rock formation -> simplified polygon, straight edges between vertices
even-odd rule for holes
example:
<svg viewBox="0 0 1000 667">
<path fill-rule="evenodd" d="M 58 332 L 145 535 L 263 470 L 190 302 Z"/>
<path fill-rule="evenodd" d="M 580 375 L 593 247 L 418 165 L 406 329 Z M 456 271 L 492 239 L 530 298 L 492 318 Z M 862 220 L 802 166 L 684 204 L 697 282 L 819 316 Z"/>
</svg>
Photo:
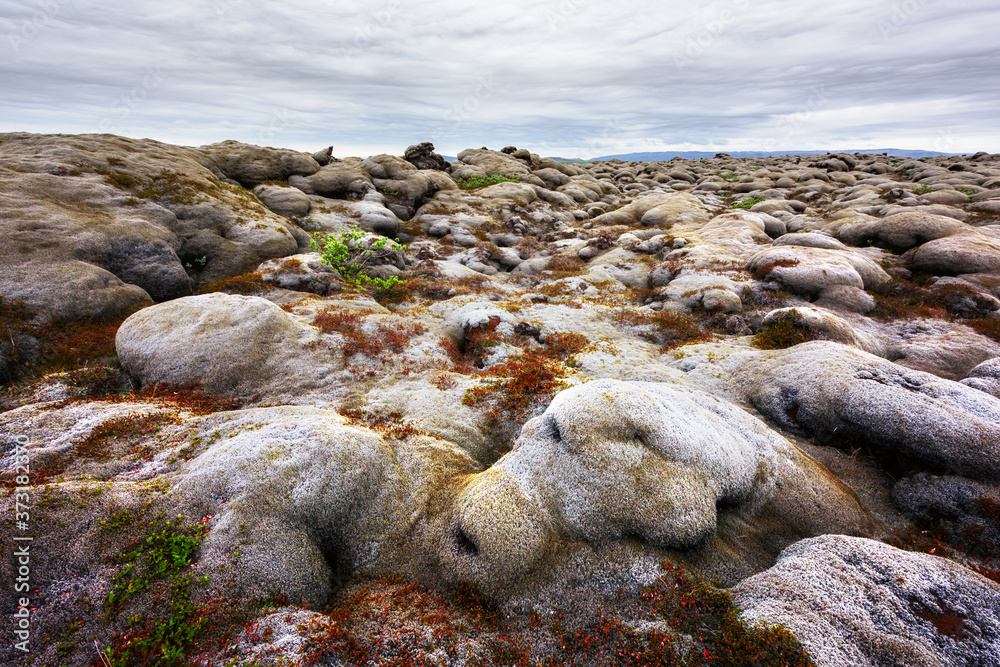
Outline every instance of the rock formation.
<svg viewBox="0 0 1000 667">
<path fill-rule="evenodd" d="M 517 147 L 465 149 L 449 164 L 426 142 L 395 155 L 335 158 L 330 147 L 312 154 L 226 142 L 195 148 L 103 135 L 51 136 L 0 134 L 0 505 L 12 518 L 27 503 L 30 521 L 7 523 L 0 573 L 6 583 L 19 576 L 10 536 L 31 536 L 29 608 L 34 664 L 99 665 L 94 642 L 118 666 L 169 654 L 205 664 L 682 664 L 1000 665 L 1000 155 L 907 159 L 863 154 L 564 164 Z M 8 642 L 0 648 L 2 664 L 29 664 Z M 4 584 L 0 606 L 16 611 L 21 596 Z"/>
</svg>

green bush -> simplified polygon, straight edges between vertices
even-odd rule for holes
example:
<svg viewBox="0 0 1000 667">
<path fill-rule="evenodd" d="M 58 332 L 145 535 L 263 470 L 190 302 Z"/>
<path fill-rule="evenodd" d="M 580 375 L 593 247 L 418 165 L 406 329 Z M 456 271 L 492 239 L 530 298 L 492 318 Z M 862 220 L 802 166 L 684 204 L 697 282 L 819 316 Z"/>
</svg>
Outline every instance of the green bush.
<svg viewBox="0 0 1000 667">
<path fill-rule="evenodd" d="M 366 234 L 353 225 L 350 230 L 341 230 L 340 235 L 327 235 L 318 241 L 314 238 L 310 244 L 310 250 L 321 252 L 322 262 L 338 270 L 348 287 L 360 291 L 369 291 L 382 292 L 400 284 L 400 279 L 394 276 L 387 278 L 373 278 L 365 274 L 364 270 L 378 261 L 387 258 L 397 251 L 403 249 L 402 245 L 384 237 L 368 245 L 361 242 Z"/>
<path fill-rule="evenodd" d="M 757 195 L 750 197 L 744 198 L 732 205 L 733 208 L 745 209 L 749 209 L 759 203 L 765 201 L 765 198 Z"/>
</svg>

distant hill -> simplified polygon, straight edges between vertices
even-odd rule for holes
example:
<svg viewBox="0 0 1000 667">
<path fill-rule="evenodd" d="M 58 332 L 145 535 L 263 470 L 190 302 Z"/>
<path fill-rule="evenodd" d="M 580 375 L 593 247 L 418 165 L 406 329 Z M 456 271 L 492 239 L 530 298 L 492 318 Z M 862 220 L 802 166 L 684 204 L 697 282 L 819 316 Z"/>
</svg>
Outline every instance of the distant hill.
<svg viewBox="0 0 1000 667">
<path fill-rule="evenodd" d="M 822 155 L 833 153 L 849 153 L 879 154 L 886 153 L 892 156 L 901 157 L 919 158 L 946 155 L 951 154 L 931 151 L 900 149 L 858 149 L 836 150 L 801 150 L 768 152 L 764 151 L 732 151 L 727 153 L 734 158 L 765 157 L 792 155 L 801 155 L 805 156 Z M 717 153 L 727 151 L 688 151 L 686 152 L 647 152 L 612 155 L 594 158 L 589 161 L 604 161 L 617 159 L 625 161 L 667 161 L 676 157 L 684 159 L 714 158 Z"/>
</svg>

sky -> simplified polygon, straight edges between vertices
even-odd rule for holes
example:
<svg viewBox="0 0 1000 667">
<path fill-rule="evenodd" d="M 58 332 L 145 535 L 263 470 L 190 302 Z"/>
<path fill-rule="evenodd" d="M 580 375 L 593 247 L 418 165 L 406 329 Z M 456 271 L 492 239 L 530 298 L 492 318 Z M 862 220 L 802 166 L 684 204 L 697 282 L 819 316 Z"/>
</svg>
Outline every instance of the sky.
<svg viewBox="0 0 1000 667">
<path fill-rule="evenodd" d="M 0 132 L 109 133 L 198 146 L 228 139 L 312 151 L 332 145 L 336 156 L 401 154 L 408 145 L 430 140 L 446 156 L 470 147 L 515 145 L 548 156 L 587 158 L 618 153 L 667 150 L 778 150 L 896 148 L 959 153 L 1000 152 L 1000 7 L 996 0 L 840 0 L 820 3 L 795 1 L 529 0 L 478 2 L 447 0 L 376 0 L 370 1 L 134 0 L 0 0 Z"/>
</svg>

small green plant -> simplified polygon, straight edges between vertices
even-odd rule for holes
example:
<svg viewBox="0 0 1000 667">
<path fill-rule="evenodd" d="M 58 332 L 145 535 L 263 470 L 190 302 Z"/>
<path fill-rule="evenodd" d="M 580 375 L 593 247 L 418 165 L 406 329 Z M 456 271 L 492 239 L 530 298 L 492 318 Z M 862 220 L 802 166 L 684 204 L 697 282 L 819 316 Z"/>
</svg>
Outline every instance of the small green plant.
<svg viewBox="0 0 1000 667">
<path fill-rule="evenodd" d="M 730 172 L 720 174 L 721 178 L 727 181 L 736 181 L 739 177 L 737 173 Z"/>
<path fill-rule="evenodd" d="M 764 197 L 757 195 L 750 197 L 746 197 L 737 202 L 732 205 L 732 208 L 749 209 L 758 204 L 765 201 Z"/>
<path fill-rule="evenodd" d="M 763 169 L 763 167 L 761 166 L 756 166 L 752 167 L 748 167 L 750 171 L 754 171 Z"/>
<path fill-rule="evenodd" d="M 461 188 L 469 190 L 482 188 L 506 182 L 520 182 L 520 177 L 508 177 L 501 174 L 494 174 L 487 176 L 474 175 L 457 179 L 456 182 Z"/>
<path fill-rule="evenodd" d="M 915 184 L 912 189 L 913 192 L 918 195 L 925 195 L 936 191 L 937 189 L 925 184 Z"/>
<path fill-rule="evenodd" d="M 186 262 L 185 267 L 190 269 L 193 268 L 194 264 L 197 264 L 200 268 L 204 268 L 207 263 L 207 256 L 203 256 L 193 260 L 193 262 Z"/>
<path fill-rule="evenodd" d="M 968 196 L 972 196 L 976 194 L 975 190 L 971 188 L 958 188 L 957 190 L 961 193 L 966 195 Z"/>
<path fill-rule="evenodd" d="M 341 230 L 340 235 L 327 235 L 319 241 L 313 239 L 310 244 L 310 250 L 321 252 L 322 262 L 338 270 L 344 279 L 348 287 L 357 291 L 366 291 L 383 292 L 398 285 L 402 282 L 396 275 L 385 278 L 372 278 L 364 273 L 364 269 L 402 249 L 402 245 L 387 238 L 381 238 L 369 244 L 363 243 L 366 233 L 353 226 L 349 229 Z"/>
<path fill-rule="evenodd" d="M 205 623 L 193 599 L 192 585 L 209 583 L 207 578 L 196 579 L 190 571 L 200 544 L 207 531 L 201 524 L 185 525 L 182 517 L 178 516 L 176 521 L 164 520 L 162 513 L 147 524 L 152 531 L 143 539 L 135 540 L 114 560 L 125 567 L 113 577 L 114 586 L 105 603 L 107 617 L 116 617 L 133 597 L 148 590 L 168 599 L 166 617 L 142 620 L 133 616 L 125 633 L 115 635 L 113 649 L 109 647 L 105 653 L 113 667 L 130 667 L 141 664 L 159 667 L 179 667 L 186 663 L 185 658 L 195 644 L 195 639 Z M 124 519 L 119 515 L 112 515 L 111 519 L 101 527 L 112 530 L 130 525 L 133 521 Z"/>
</svg>

